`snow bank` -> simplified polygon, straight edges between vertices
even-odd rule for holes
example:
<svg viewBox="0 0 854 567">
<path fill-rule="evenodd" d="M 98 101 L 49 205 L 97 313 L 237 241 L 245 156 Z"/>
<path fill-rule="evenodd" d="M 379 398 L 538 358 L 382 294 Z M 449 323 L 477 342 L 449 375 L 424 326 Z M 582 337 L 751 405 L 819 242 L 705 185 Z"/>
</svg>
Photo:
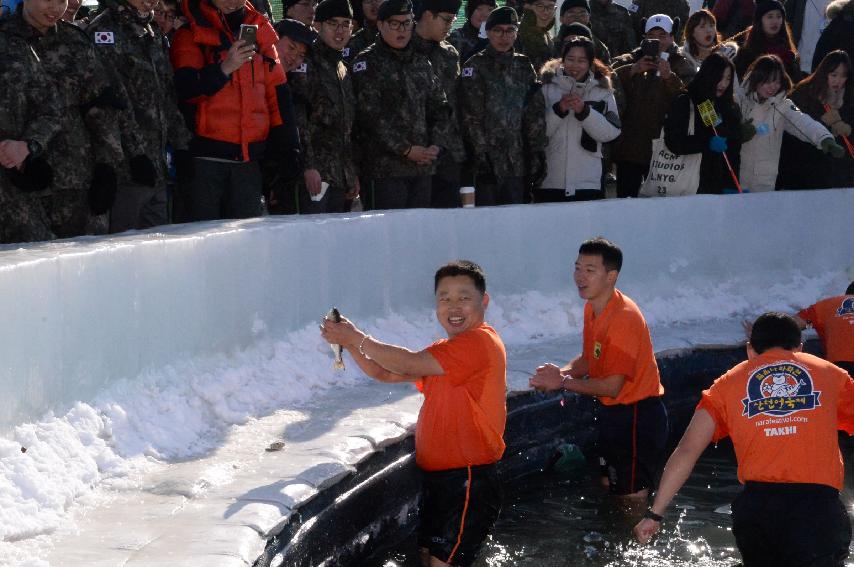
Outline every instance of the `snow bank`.
<svg viewBox="0 0 854 567">
<path fill-rule="evenodd" d="M 825 295 L 841 293 L 854 277 L 852 205 L 854 189 L 734 196 L 509 207 L 470 210 L 424 211 L 317 218 L 272 218 L 181 226 L 112 239 L 85 239 L 0 251 L 0 361 L 0 518 L 0 539 L 9 542 L 50 533 L 64 522 L 70 504 L 85 498 L 95 486 L 126 486 L 141 472 L 166 462 L 203 456 L 216 449 L 231 427 L 282 408 L 298 407 L 322 390 L 356 385 L 366 379 L 353 369 L 333 376 L 328 347 L 321 342 L 315 325 L 332 304 L 383 339 L 417 348 L 442 335 L 431 312 L 432 274 L 438 265 L 459 256 L 477 261 L 487 270 L 491 295 L 489 318 L 511 347 L 580 332 L 582 304 L 569 285 L 577 247 L 584 238 L 601 234 L 620 244 L 626 256 L 619 286 L 640 303 L 652 327 L 678 327 L 682 322 L 730 319 L 770 309 L 790 310 Z"/>
</svg>

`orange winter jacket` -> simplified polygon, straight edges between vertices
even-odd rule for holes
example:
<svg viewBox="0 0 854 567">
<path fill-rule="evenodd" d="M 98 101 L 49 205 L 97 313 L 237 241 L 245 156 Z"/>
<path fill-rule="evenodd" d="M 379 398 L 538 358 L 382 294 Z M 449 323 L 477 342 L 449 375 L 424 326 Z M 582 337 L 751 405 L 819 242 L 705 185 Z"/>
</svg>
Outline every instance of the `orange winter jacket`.
<svg viewBox="0 0 854 567">
<path fill-rule="evenodd" d="M 257 25 L 258 55 L 227 77 L 219 67 L 236 38 L 221 13 L 207 0 L 182 0 L 182 11 L 190 24 L 176 30 L 171 49 L 171 59 L 175 74 L 175 84 L 188 121 L 193 123 L 194 138 L 190 146 L 191 153 L 196 156 L 242 161 L 256 160 L 262 156 L 271 129 L 281 126 L 283 122 L 279 107 L 278 88 L 287 81 L 275 48 L 278 37 L 269 22 L 247 2 L 244 9 L 243 23 Z"/>
</svg>

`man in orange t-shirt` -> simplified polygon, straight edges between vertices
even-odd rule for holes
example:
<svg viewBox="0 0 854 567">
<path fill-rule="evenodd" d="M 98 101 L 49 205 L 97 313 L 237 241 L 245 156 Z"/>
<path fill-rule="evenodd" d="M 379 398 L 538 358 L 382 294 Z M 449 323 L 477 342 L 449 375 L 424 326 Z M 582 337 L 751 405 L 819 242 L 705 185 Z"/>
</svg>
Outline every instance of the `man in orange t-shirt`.
<svg viewBox="0 0 854 567">
<path fill-rule="evenodd" d="M 745 567 L 781 566 L 844 567 L 851 538 L 851 526 L 845 507 L 838 496 L 843 484 L 843 463 L 839 448 L 837 430 L 854 431 L 854 380 L 842 369 L 822 359 L 802 352 L 801 332 L 795 318 L 781 313 L 765 313 L 753 324 L 747 349 L 748 359 L 721 376 L 703 396 L 679 445 L 668 461 L 652 507 L 634 529 L 637 540 L 644 544 L 658 531 L 667 506 L 689 476 L 697 460 L 709 443 L 728 436 L 732 439 L 738 464 L 738 479 L 745 487 L 732 504 L 733 533 Z"/>
<path fill-rule="evenodd" d="M 564 390 L 597 397 L 601 403 L 598 415 L 600 459 L 603 463 L 603 476 L 613 494 L 641 499 L 646 499 L 664 459 L 669 428 L 666 410 L 661 398 L 664 392 L 653 351 L 649 330 L 637 305 L 615 287 L 622 264 L 622 252 L 614 243 L 600 237 L 586 241 L 581 245 L 575 265 L 574 279 L 580 295 L 586 302 L 584 313 L 583 352 L 562 369 L 552 364 L 541 365 L 530 382 L 531 386 L 542 391 Z"/>
<path fill-rule="evenodd" d="M 809 325 L 815 328 L 824 346 L 826 359 L 847 370 L 850 375 L 854 376 L 854 281 L 848 287 L 844 295 L 824 299 L 798 312 L 795 318 L 802 330 Z"/>
<path fill-rule="evenodd" d="M 418 419 L 415 437 L 416 461 L 422 471 L 423 485 L 418 539 L 423 565 L 433 567 L 448 565 L 468 566 L 473 563 L 500 510 L 501 492 L 495 464 L 502 458 L 505 447 L 503 437 L 506 421 L 506 355 L 503 343 L 495 330 L 484 322 L 485 311 L 489 303 L 484 272 L 478 265 L 467 261 L 456 261 L 441 267 L 435 274 L 436 317 L 448 336 L 417 352 L 379 341 L 361 331 L 345 318 L 339 323 L 324 321 L 322 335 L 329 343 L 342 345 L 366 374 L 382 382 L 414 382 L 425 397 Z"/>
</svg>

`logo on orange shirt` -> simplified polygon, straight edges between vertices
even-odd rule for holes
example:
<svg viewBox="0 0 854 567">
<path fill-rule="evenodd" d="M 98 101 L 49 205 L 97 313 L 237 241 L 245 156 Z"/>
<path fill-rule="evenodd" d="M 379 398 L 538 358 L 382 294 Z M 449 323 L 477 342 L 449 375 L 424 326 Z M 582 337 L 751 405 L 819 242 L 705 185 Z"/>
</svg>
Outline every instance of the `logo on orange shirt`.
<svg viewBox="0 0 854 567">
<path fill-rule="evenodd" d="M 743 399 L 744 409 L 743 414 L 751 418 L 759 414 L 779 417 L 805 410 L 810 410 L 820 406 L 819 398 L 821 391 L 813 391 L 813 381 L 808 371 L 797 364 L 790 362 L 778 362 L 760 368 L 753 372 L 747 383 L 747 398 Z"/>
<path fill-rule="evenodd" d="M 598 341 L 594 343 L 593 355 L 595 359 L 599 359 L 601 355 L 602 351 L 602 344 Z"/>
<path fill-rule="evenodd" d="M 837 308 L 837 315 L 843 317 L 850 316 L 854 316 L 854 298 L 849 297 L 843 300 L 842 304 L 838 310 Z"/>
</svg>

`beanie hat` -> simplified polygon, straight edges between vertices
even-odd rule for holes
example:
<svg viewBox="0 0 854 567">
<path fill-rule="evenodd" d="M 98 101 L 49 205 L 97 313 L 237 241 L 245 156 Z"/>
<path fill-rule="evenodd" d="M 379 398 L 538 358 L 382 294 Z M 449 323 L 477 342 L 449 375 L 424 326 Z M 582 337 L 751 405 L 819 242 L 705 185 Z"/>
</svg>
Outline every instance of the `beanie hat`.
<svg viewBox="0 0 854 567">
<path fill-rule="evenodd" d="M 518 26 L 519 22 L 518 16 L 516 12 L 513 8 L 507 6 L 503 6 L 492 11 L 485 23 L 485 28 L 487 31 L 498 25 L 511 25 Z"/>
<path fill-rule="evenodd" d="M 292 19 L 283 19 L 274 24 L 274 29 L 280 37 L 287 37 L 295 42 L 304 44 L 310 47 L 319 36 L 316 31 L 303 23 Z"/>
<path fill-rule="evenodd" d="M 434 14 L 442 13 L 442 12 L 455 14 L 458 12 L 461 5 L 461 0 L 421 0 L 418 11 L 419 16 L 425 11 L 429 11 Z"/>
<path fill-rule="evenodd" d="M 786 14 L 784 5 L 779 0 L 758 0 L 755 5 L 754 16 L 754 25 L 761 22 L 763 16 L 770 11 L 778 10 L 782 13 L 784 18 Z"/>
<path fill-rule="evenodd" d="M 384 21 L 393 16 L 400 15 L 410 15 L 413 11 L 413 6 L 410 0 L 384 0 L 378 9 L 378 21 Z"/>
<path fill-rule="evenodd" d="M 560 7 L 560 16 L 562 17 L 567 10 L 577 7 L 584 8 L 589 14 L 591 11 L 589 0 L 564 0 Z"/>
<path fill-rule="evenodd" d="M 349 0 L 322 0 L 317 6 L 314 19 L 317 22 L 323 22 L 338 17 L 353 19 L 353 10 Z"/>
<path fill-rule="evenodd" d="M 559 29 L 558 37 L 562 40 L 568 37 L 575 36 L 585 37 L 592 40 L 592 32 L 588 27 L 578 22 L 567 25 L 561 25 Z"/>
<path fill-rule="evenodd" d="M 467 0 L 465 9 L 465 13 L 466 21 L 470 21 L 472 15 L 479 6 L 484 5 L 490 6 L 494 8 L 498 6 L 496 0 Z"/>
</svg>

